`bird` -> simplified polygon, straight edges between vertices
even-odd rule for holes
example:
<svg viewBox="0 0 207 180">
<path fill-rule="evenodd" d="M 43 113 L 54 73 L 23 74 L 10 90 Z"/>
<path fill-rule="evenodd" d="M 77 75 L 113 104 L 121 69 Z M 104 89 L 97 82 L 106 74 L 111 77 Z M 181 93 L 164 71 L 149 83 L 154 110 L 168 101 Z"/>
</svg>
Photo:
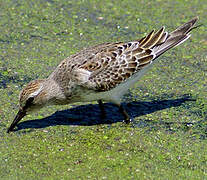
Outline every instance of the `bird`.
<svg viewBox="0 0 207 180">
<path fill-rule="evenodd" d="M 157 58 L 170 49 L 179 45 L 186 41 L 191 36 L 190 32 L 199 26 L 194 26 L 199 17 L 195 17 L 173 31 L 169 33 L 166 31 L 164 26 L 158 31 L 153 30 L 147 35 L 141 39 L 125 42 L 105 43 L 86 48 L 64 59 L 47 78 L 34 80 L 28 83 L 24 89 L 20 92 L 19 99 L 19 110 L 13 121 L 7 131 L 7 133 L 13 131 L 18 122 L 29 113 L 36 111 L 48 105 L 61 105 L 70 104 L 78 102 L 86 102 L 97 101 L 100 107 L 102 117 L 106 116 L 103 102 L 110 102 L 119 107 L 119 110 L 123 116 L 124 122 L 128 125 L 132 120 L 132 119 L 121 103 L 123 95 L 127 93 L 128 91 L 143 75 L 154 63 Z"/>
</svg>

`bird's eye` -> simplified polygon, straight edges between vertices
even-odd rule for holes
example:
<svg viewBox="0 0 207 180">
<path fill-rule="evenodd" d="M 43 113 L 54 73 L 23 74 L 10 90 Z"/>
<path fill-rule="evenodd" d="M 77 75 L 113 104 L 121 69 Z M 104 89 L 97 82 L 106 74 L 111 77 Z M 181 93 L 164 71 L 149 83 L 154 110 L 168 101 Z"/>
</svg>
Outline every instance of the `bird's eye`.
<svg viewBox="0 0 207 180">
<path fill-rule="evenodd" d="M 29 97 L 26 102 L 25 107 L 25 109 L 31 105 L 34 99 L 34 97 Z"/>
<path fill-rule="evenodd" d="M 34 99 L 34 97 L 29 97 L 27 101 L 29 103 L 31 103 Z"/>
</svg>

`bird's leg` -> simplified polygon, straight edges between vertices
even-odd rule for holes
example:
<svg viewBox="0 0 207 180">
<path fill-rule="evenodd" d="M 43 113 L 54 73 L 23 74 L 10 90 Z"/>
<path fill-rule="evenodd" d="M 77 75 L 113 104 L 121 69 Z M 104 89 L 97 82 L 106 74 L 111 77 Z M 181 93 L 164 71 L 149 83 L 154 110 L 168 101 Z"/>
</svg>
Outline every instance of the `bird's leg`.
<svg viewBox="0 0 207 180">
<path fill-rule="evenodd" d="M 132 120 L 132 119 L 126 111 L 123 106 L 124 105 L 119 104 L 115 104 L 119 107 L 119 111 L 123 114 L 124 118 L 124 122 L 127 124 L 128 124 L 133 121 Z"/>
<path fill-rule="evenodd" d="M 101 118 L 105 118 L 106 116 L 106 112 L 104 108 L 104 104 L 103 104 L 102 100 L 98 100 L 98 102 L 101 112 Z"/>
</svg>

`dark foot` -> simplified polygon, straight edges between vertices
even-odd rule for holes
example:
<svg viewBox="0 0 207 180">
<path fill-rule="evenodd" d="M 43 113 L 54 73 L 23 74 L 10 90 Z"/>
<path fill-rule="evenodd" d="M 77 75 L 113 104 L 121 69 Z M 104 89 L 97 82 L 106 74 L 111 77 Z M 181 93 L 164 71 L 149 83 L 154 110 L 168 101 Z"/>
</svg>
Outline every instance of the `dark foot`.
<svg viewBox="0 0 207 180">
<path fill-rule="evenodd" d="M 106 112 L 104 108 L 104 104 L 103 104 L 102 100 L 98 100 L 98 102 L 101 112 L 101 119 L 105 119 L 106 117 Z"/>
<path fill-rule="evenodd" d="M 133 118 L 129 118 L 131 119 L 125 119 L 122 121 L 126 124 L 129 124 L 133 122 Z"/>
<path fill-rule="evenodd" d="M 120 111 L 123 115 L 124 117 L 124 121 L 123 122 L 127 124 L 130 124 L 133 120 L 126 111 L 122 105 L 118 105 Z"/>
</svg>

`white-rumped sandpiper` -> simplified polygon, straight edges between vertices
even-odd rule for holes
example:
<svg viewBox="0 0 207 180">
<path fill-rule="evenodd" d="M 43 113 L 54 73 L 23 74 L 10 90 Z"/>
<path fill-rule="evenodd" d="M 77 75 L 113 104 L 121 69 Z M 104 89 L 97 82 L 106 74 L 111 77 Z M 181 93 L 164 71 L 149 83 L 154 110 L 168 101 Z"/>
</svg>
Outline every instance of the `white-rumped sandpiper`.
<svg viewBox="0 0 207 180">
<path fill-rule="evenodd" d="M 130 117 L 121 104 L 121 98 L 133 84 L 137 82 L 140 78 L 159 56 L 173 47 L 177 46 L 187 40 L 191 36 L 190 33 L 192 29 L 196 28 L 194 25 L 198 19 L 198 17 L 196 17 L 179 27 L 174 31 L 170 33 L 166 32 L 163 26 L 157 33 L 154 30 L 142 39 L 128 42 L 105 43 L 89 48 L 85 49 L 63 60 L 49 77 L 45 79 L 31 81 L 21 92 L 19 98 L 19 110 L 15 118 L 7 132 L 12 131 L 16 125 L 26 114 L 39 109 L 47 105 L 61 105 L 80 102 L 98 101 L 103 115 L 105 114 L 102 101 L 111 102 L 118 106 L 124 117 L 124 121 L 129 124 L 130 120 Z"/>
</svg>

